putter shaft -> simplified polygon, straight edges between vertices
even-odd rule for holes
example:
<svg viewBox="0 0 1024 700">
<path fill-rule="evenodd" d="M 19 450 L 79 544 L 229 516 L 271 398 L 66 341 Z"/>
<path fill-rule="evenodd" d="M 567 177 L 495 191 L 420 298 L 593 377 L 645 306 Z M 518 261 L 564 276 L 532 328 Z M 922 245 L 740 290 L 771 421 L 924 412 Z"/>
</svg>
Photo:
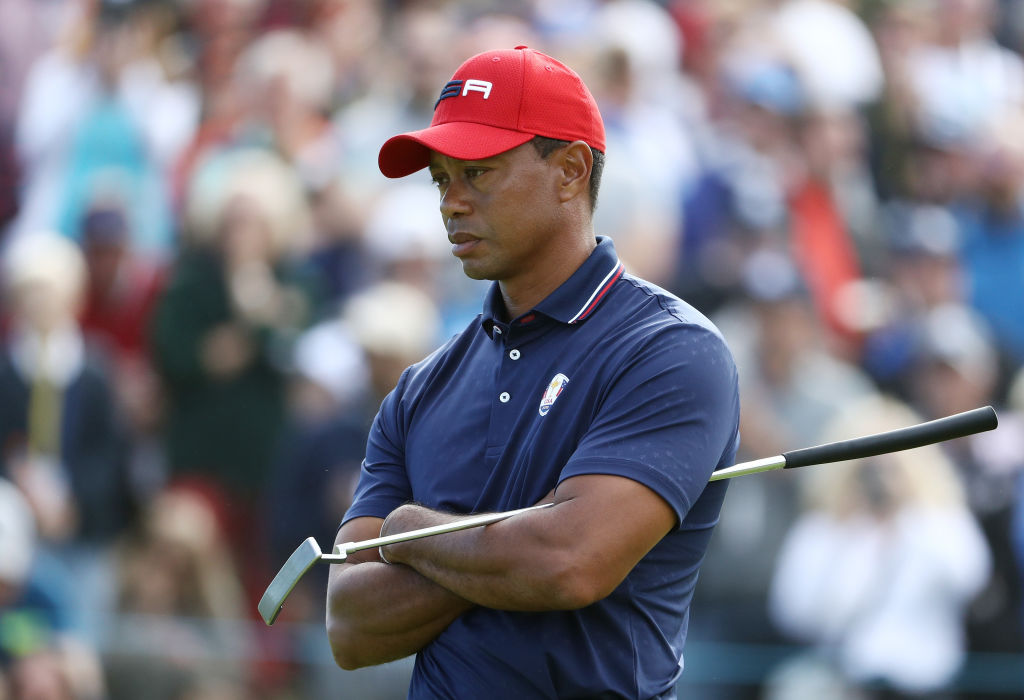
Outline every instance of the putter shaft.
<svg viewBox="0 0 1024 700">
<path fill-rule="evenodd" d="M 994 429 L 999 421 L 992 407 L 987 406 L 925 423 L 878 434 L 791 451 L 780 455 L 738 464 L 713 472 L 710 482 L 748 474 L 861 458 L 918 447 Z M 449 523 L 367 540 L 338 544 L 330 555 L 322 553 L 314 538 L 310 537 L 295 550 L 275 577 L 259 603 L 259 611 L 267 625 L 273 624 L 284 601 L 302 576 L 317 562 L 341 563 L 354 552 L 491 524 L 525 512 L 550 507 L 552 502 L 510 511 L 471 516 Z"/>
<path fill-rule="evenodd" d="M 785 468 L 786 464 L 786 459 L 780 455 L 741 463 L 715 471 L 708 480 L 711 482 L 745 475 L 769 471 Z"/>
<path fill-rule="evenodd" d="M 343 543 L 336 545 L 334 554 L 322 554 L 321 560 L 334 563 L 344 562 L 349 554 L 360 551 L 423 538 L 482 526 L 494 523 L 525 512 L 551 507 L 555 503 L 546 503 L 514 510 L 495 513 L 489 513 L 466 517 L 453 522 L 356 542 Z"/>
</svg>

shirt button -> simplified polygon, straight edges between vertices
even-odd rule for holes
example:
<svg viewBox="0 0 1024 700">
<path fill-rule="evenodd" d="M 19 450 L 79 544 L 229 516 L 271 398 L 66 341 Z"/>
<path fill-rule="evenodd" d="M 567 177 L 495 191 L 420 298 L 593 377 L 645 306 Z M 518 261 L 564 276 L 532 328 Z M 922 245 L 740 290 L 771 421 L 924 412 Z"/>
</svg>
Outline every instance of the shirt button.
<svg viewBox="0 0 1024 700">
<path fill-rule="evenodd" d="M 520 358 L 521 354 L 519 350 L 517 349 L 512 349 L 509 353 L 509 355 L 510 359 L 514 360 L 518 360 Z"/>
<path fill-rule="evenodd" d="M 502 392 L 499 397 L 500 402 L 505 403 L 507 403 L 510 399 L 511 398 L 509 393 L 507 392 Z"/>
</svg>

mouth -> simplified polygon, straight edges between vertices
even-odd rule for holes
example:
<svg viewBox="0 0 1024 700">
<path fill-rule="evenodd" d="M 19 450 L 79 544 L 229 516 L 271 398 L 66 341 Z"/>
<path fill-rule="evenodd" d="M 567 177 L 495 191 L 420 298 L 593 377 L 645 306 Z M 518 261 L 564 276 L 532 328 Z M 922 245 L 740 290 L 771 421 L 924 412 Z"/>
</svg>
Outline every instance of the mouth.
<svg viewBox="0 0 1024 700">
<path fill-rule="evenodd" d="M 482 239 L 468 233 L 462 232 L 456 232 L 448 236 L 449 240 L 452 244 L 452 252 L 454 256 L 459 257 L 466 255 L 473 250 Z"/>
</svg>

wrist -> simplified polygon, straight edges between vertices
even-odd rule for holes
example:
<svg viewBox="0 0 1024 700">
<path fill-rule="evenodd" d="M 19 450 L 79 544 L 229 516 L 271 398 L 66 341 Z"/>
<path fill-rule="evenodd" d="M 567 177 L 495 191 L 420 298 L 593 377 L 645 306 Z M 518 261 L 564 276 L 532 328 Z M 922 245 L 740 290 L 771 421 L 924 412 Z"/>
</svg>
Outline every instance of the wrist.
<svg viewBox="0 0 1024 700">
<path fill-rule="evenodd" d="M 385 537 L 410 531 L 451 522 L 458 519 L 458 515 L 440 513 L 410 502 L 393 510 L 384 520 L 381 525 L 380 536 Z M 410 551 L 415 551 L 414 542 L 399 542 L 379 548 L 379 556 L 385 563 L 396 564 L 400 563 L 409 564 L 406 560 Z"/>
<path fill-rule="evenodd" d="M 402 527 L 400 523 L 401 516 L 400 512 L 407 507 L 403 505 L 395 509 L 388 514 L 381 525 L 379 537 L 383 537 L 394 534 L 397 532 L 403 532 L 407 529 Z M 393 564 L 398 563 L 392 550 L 395 545 L 379 546 L 378 551 L 380 559 L 387 564 Z"/>
</svg>

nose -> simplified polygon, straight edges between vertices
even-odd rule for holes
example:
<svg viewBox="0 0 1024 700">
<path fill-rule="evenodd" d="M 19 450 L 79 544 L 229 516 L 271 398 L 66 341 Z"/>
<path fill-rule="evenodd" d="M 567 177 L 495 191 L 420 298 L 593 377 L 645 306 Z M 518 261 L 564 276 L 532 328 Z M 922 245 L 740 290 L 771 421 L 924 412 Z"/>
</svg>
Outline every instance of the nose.
<svg viewBox="0 0 1024 700">
<path fill-rule="evenodd" d="M 453 177 L 451 181 L 446 185 L 441 195 L 440 208 L 443 218 L 448 220 L 457 216 L 466 214 L 470 212 L 471 208 L 466 185 L 457 178 Z"/>
</svg>

